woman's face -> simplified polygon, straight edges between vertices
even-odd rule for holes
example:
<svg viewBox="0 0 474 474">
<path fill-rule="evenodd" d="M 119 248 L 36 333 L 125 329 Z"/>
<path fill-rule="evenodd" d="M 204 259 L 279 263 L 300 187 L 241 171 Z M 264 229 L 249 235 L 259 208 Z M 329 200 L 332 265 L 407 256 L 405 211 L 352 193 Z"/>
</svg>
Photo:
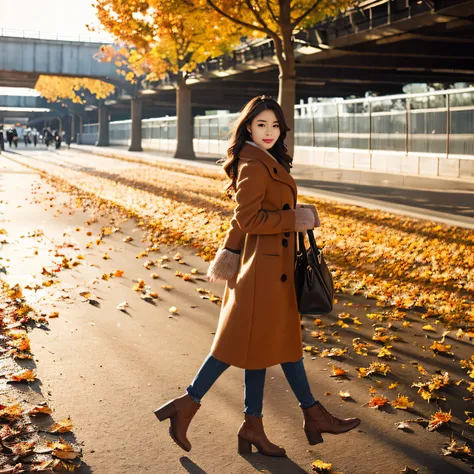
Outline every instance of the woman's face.
<svg viewBox="0 0 474 474">
<path fill-rule="evenodd" d="M 265 109 L 252 120 L 251 125 L 247 125 L 247 129 L 250 133 L 253 142 L 257 145 L 264 149 L 269 149 L 273 147 L 280 135 L 280 129 L 276 114 L 271 109 Z"/>
</svg>

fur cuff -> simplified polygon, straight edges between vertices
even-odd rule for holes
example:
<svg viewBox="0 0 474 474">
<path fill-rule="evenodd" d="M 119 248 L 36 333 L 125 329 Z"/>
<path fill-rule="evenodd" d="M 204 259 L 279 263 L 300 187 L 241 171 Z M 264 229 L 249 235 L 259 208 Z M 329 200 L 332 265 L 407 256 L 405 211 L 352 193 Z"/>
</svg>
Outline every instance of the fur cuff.
<svg viewBox="0 0 474 474">
<path fill-rule="evenodd" d="M 311 210 L 313 213 L 315 221 L 314 226 L 315 227 L 319 227 L 322 225 L 321 224 L 318 212 L 316 206 L 311 204 L 297 204 L 296 207 L 299 208 L 304 208 L 311 209 Z"/>
<path fill-rule="evenodd" d="M 295 208 L 296 221 L 295 226 L 295 231 L 303 232 L 309 229 L 314 229 L 315 219 L 312 210 L 307 208 Z"/>
<path fill-rule="evenodd" d="M 235 276 L 238 272 L 240 264 L 240 254 L 233 253 L 226 249 L 219 249 L 216 254 L 208 269 L 207 274 L 209 281 L 213 282 L 217 280 L 229 280 Z"/>
</svg>

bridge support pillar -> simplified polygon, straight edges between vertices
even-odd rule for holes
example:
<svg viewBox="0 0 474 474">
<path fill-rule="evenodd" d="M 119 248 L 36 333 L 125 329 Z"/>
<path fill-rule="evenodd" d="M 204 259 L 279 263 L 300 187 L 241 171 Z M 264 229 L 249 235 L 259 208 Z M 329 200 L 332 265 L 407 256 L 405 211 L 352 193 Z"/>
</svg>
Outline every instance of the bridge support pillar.
<svg viewBox="0 0 474 474">
<path fill-rule="evenodd" d="M 141 143 L 142 139 L 142 103 L 141 99 L 135 98 L 131 100 L 131 143 L 128 151 L 143 151 Z"/>
<path fill-rule="evenodd" d="M 71 117 L 71 143 L 76 143 L 77 141 L 78 125 L 77 118 L 76 114 L 72 114 Z"/>
<path fill-rule="evenodd" d="M 98 119 L 99 124 L 99 128 L 98 139 L 95 145 L 98 146 L 109 146 L 109 130 L 108 111 L 108 107 L 102 104 L 101 104 L 99 108 Z"/>
<path fill-rule="evenodd" d="M 64 138 L 67 145 L 69 147 L 71 143 L 72 121 L 72 116 L 68 115 L 66 115 L 64 119 L 64 128 L 63 128 L 65 133 Z"/>
<path fill-rule="evenodd" d="M 77 115 L 78 122 L 77 135 L 77 143 L 82 143 L 83 124 L 83 118 L 81 115 Z"/>
</svg>

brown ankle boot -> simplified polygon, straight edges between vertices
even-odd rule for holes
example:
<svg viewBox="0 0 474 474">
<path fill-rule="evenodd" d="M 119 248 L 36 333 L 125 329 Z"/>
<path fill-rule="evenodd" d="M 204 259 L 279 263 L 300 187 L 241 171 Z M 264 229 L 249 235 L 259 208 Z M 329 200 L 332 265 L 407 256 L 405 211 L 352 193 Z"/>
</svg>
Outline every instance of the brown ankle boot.
<svg viewBox="0 0 474 474">
<path fill-rule="evenodd" d="M 167 403 L 161 407 L 154 411 L 154 413 L 159 420 L 163 421 L 169 418 L 171 423 L 169 431 L 170 435 L 177 445 L 187 452 L 191 451 L 191 444 L 187 438 L 186 434 L 190 423 L 197 411 L 201 405 L 196 402 L 186 393 L 186 394 Z"/>
<path fill-rule="evenodd" d="M 238 434 L 238 450 L 239 454 L 248 454 L 252 452 L 252 445 L 254 445 L 260 453 L 269 456 L 275 456 L 279 457 L 286 456 L 286 450 L 270 442 L 267 437 L 264 431 L 262 417 L 252 416 L 245 414 L 245 419 L 240 428 Z"/>
<path fill-rule="evenodd" d="M 321 433 L 341 434 L 351 430 L 359 426 L 361 420 L 357 418 L 341 419 L 331 415 L 318 401 L 318 403 L 309 408 L 302 408 L 304 416 L 304 428 L 309 444 L 313 445 L 324 442 Z"/>
</svg>

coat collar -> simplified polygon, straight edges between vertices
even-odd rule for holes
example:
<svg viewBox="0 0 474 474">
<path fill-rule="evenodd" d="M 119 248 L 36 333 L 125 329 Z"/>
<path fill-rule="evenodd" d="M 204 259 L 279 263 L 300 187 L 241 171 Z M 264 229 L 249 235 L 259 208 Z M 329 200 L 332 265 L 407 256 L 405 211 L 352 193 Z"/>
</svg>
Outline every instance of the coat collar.
<svg viewBox="0 0 474 474">
<path fill-rule="evenodd" d="M 267 151 L 255 144 L 250 142 L 246 142 L 239 153 L 239 157 L 244 158 L 256 159 L 262 162 L 267 168 L 273 179 L 285 183 L 291 187 L 294 195 L 295 204 L 297 200 L 297 189 L 295 181 L 293 178 L 277 160 Z"/>
</svg>

